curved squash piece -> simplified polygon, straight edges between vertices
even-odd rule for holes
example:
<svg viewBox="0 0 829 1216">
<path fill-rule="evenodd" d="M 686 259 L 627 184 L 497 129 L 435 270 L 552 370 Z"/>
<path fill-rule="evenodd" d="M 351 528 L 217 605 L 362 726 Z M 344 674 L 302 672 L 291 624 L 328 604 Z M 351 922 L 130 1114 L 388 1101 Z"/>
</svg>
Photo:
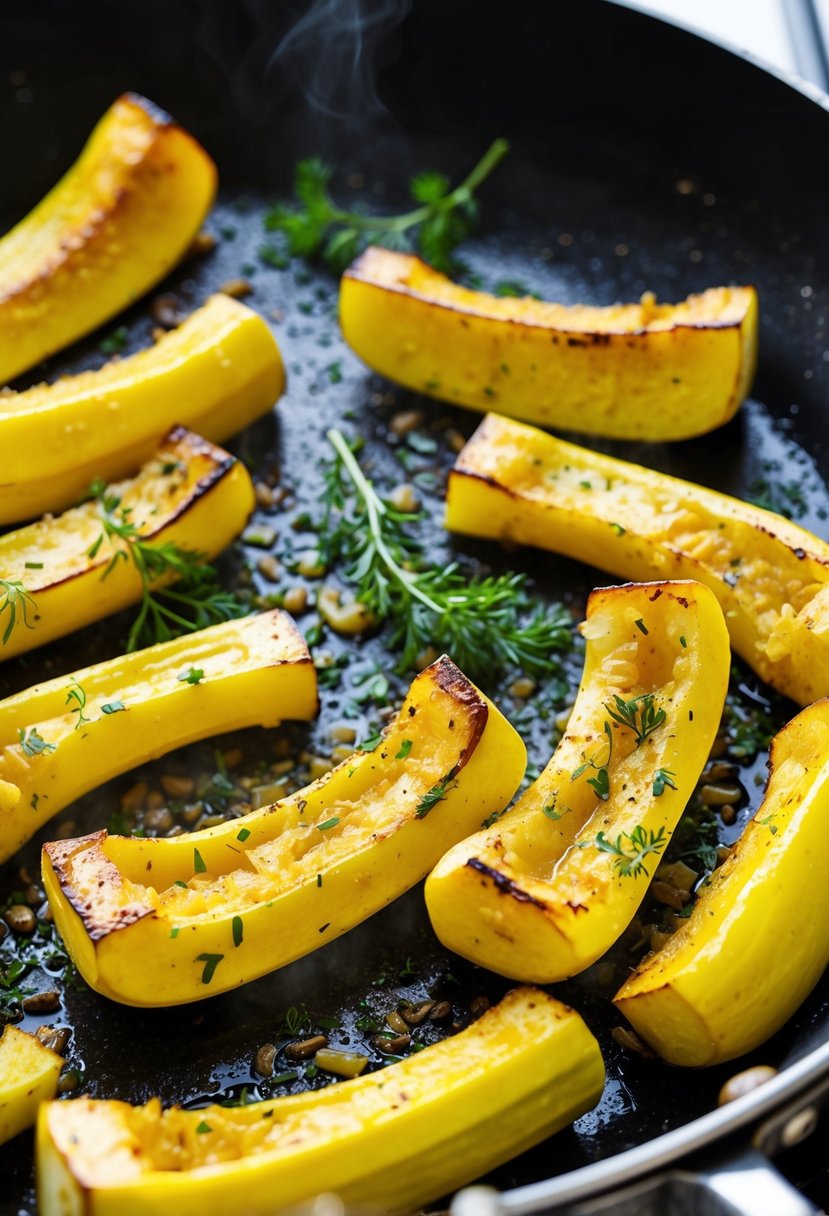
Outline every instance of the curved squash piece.
<svg viewBox="0 0 829 1216">
<path fill-rule="evenodd" d="M 36 1037 L 7 1024 L 0 1035 L 0 1145 L 35 1123 L 40 1101 L 54 1097 L 63 1062 L 61 1056 L 40 1042 Z"/>
<path fill-rule="evenodd" d="M 118 551 L 125 555 L 128 542 L 104 536 L 100 504 L 93 499 L 55 518 L 51 516 L 0 537 L 0 659 L 13 657 L 129 606 L 141 599 L 143 582 L 132 560 L 111 561 Z M 254 491 L 249 473 L 235 457 L 181 427 L 172 431 L 134 479 L 107 487 L 107 497 L 119 501 L 117 519 L 134 523 L 143 542 L 157 546 L 171 543 L 209 558 L 220 552 L 241 532 L 254 505 Z"/>
<path fill-rule="evenodd" d="M 458 286 L 415 256 L 371 247 L 346 271 L 341 283 L 340 318 L 345 340 L 372 369 L 413 390 L 483 412 L 490 409 L 547 426 L 623 439 L 655 441 L 684 439 L 719 427 L 733 416 L 750 389 L 756 365 L 758 317 L 756 293 L 752 287 L 712 289 L 676 305 L 659 305 L 646 296 L 641 303 L 608 307 L 567 306 L 530 299 L 504 299 Z"/>
<path fill-rule="evenodd" d="M 720 493 L 558 440 L 536 429 L 489 414 L 460 454 L 449 480 L 445 526 L 454 532 L 516 541 L 570 556 L 626 578 L 693 578 L 711 587 L 724 611 L 734 650 L 768 683 L 803 706 L 829 693 L 829 546 L 813 534 L 775 514 Z"/>
<path fill-rule="evenodd" d="M 217 733 L 255 725 L 272 726 L 285 719 L 311 720 L 317 712 L 316 672 L 306 646 L 291 618 L 285 612 L 274 611 L 219 625 L 77 671 L 0 701 L 0 862 L 9 857 L 47 821 L 75 799 L 113 777 L 176 748 Z M 195 684 L 185 678 L 192 670 L 197 674 Z"/>
<path fill-rule="evenodd" d="M 85 372 L 16 394 L 0 395 L 0 449 L 4 454 L 0 479 L 0 524 L 27 519 L 77 503 L 95 477 L 109 481 L 133 474 L 152 453 L 173 424 L 184 424 L 215 443 L 223 441 L 269 410 L 284 389 L 284 371 L 279 349 L 263 318 L 239 302 L 219 293 L 152 347 L 123 359 L 113 360 L 99 370 Z"/>
<path fill-rule="evenodd" d="M 603 1090 L 604 1069 L 598 1044 L 577 1013 L 539 990 L 515 989 L 467 1029 L 385 1069 L 317 1091 L 233 1108 L 214 1106 L 201 1110 L 161 1109 L 157 1099 L 142 1107 L 84 1098 L 42 1106 L 37 1139 L 38 1194 L 42 1216 L 142 1216 L 148 1212 L 175 1211 L 180 1216 L 235 1216 L 242 1208 L 246 1216 L 266 1216 L 324 1192 L 336 1192 L 347 1203 L 393 1213 L 417 1210 L 550 1136 L 596 1104 Z"/>
<path fill-rule="evenodd" d="M 493 825 L 455 846 L 438 863 L 426 882 L 426 902 L 435 933 L 447 947 L 481 965 L 507 976 L 537 982 L 560 981 L 583 970 L 605 953 L 629 924 L 704 766 L 720 722 L 730 667 L 727 633 L 716 598 L 703 586 L 691 583 L 658 583 L 603 589 L 592 593 L 583 630 L 588 643 L 584 674 L 567 730 L 545 770 L 510 810 Z"/>
<path fill-rule="evenodd" d="M 489 814 L 501 810 L 513 795 L 525 770 L 525 745 L 498 711 L 445 656 L 415 678 L 404 705 L 374 752 L 359 751 L 320 780 L 280 802 L 219 826 L 177 838 L 149 839 L 110 837 L 105 832 L 44 846 L 44 884 L 63 940 L 87 982 L 102 994 L 131 1005 L 158 1006 L 193 1001 L 245 983 L 313 951 L 366 919 L 422 879 L 441 854 Z"/>
<path fill-rule="evenodd" d="M 772 740 L 770 774 L 764 801 L 725 863 L 702 885 L 690 916 L 660 950 L 647 956 L 618 992 L 613 1002 L 648 1043 L 670 1063 L 687 1066 L 713 1065 L 746 1053 L 764 1042 L 786 1022 L 812 989 L 829 962 L 829 863 L 825 843 L 829 796 L 829 701 L 823 700 L 802 711 Z M 804 929 L 804 900 L 808 911 L 809 930 Z"/>
<path fill-rule="evenodd" d="M 114 103 L 94 129 L 78 160 L 39 205 L 0 241 L 0 385 L 78 339 L 127 307 L 168 273 L 186 251 L 206 215 L 216 191 L 217 168 L 198 142 L 153 104 L 135 94 L 125 94 Z"/>
</svg>

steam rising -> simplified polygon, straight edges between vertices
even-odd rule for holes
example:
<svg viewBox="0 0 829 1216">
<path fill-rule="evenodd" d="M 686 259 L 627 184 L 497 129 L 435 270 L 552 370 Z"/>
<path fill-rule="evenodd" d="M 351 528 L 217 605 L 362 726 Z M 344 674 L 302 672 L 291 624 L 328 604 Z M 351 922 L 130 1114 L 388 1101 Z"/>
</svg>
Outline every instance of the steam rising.
<svg viewBox="0 0 829 1216">
<path fill-rule="evenodd" d="M 267 70 L 277 70 L 302 92 L 310 108 L 319 116 L 338 121 L 351 129 L 359 128 L 385 111 L 377 93 L 376 84 L 378 48 L 409 12 L 411 0 L 313 0 L 309 8 L 284 35 L 270 58 Z"/>
</svg>

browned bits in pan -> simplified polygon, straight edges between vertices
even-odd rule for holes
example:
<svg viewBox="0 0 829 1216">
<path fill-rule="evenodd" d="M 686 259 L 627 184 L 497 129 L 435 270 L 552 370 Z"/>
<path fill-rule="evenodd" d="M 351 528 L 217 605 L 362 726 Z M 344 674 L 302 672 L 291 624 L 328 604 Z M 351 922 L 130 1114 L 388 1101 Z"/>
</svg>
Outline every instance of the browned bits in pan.
<svg viewBox="0 0 829 1216">
<path fill-rule="evenodd" d="M 263 1077 L 272 1077 L 274 1070 L 274 1063 L 277 1052 L 275 1045 L 270 1043 L 266 1043 L 261 1046 L 258 1051 L 255 1058 L 254 1069 L 256 1073 Z"/>
<path fill-rule="evenodd" d="M 322 1034 L 287 1045 L 284 1052 L 288 1058 L 295 1061 L 302 1061 L 311 1058 L 315 1053 L 328 1046 L 328 1038 Z"/>
</svg>

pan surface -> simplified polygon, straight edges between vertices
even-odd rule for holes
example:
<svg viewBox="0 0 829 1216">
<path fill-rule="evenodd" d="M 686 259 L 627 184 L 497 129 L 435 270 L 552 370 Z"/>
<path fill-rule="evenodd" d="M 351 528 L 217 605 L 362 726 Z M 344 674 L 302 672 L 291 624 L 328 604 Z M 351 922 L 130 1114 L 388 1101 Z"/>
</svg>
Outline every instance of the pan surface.
<svg viewBox="0 0 829 1216">
<path fill-rule="evenodd" d="M 619 455 L 746 497 L 767 499 L 827 537 L 829 300 L 818 270 L 827 260 L 825 148 L 829 116 L 819 105 L 755 66 L 686 33 L 597 0 L 511 7 L 508 20 L 471 20 L 467 3 L 418 1 L 402 20 L 364 26 L 361 67 L 343 83 L 336 55 L 354 31 L 334 16 L 361 12 L 359 3 L 334 5 L 298 50 L 281 43 L 301 7 L 263 2 L 47 0 L 34 4 L 12 0 L 0 16 L 0 231 L 24 214 L 71 162 L 93 123 L 118 93 L 133 88 L 166 107 L 203 142 L 219 164 L 223 191 L 207 226 L 219 239 L 214 254 L 182 266 L 165 285 L 190 309 L 223 283 L 242 274 L 254 284 L 250 303 L 272 322 L 289 370 L 289 389 L 275 413 L 231 445 L 261 478 L 280 470 L 285 507 L 262 517 L 278 534 L 275 551 L 282 561 L 296 515 L 317 512 L 326 429 L 335 424 L 367 440 L 363 457 L 384 489 L 412 476 L 425 509 L 423 540 L 436 565 L 455 557 L 530 573 L 542 597 L 582 612 L 587 592 L 606 578 L 587 566 L 530 551 L 510 552 L 445 537 L 440 527 L 442 488 L 452 458 L 446 424 L 468 437 L 479 418 L 400 391 L 374 377 L 344 348 L 336 326 L 336 281 L 323 270 L 292 261 L 284 270 L 262 263 L 264 209 L 288 188 L 295 158 L 320 152 L 343 170 L 335 184 L 344 199 L 356 196 L 345 175 L 362 174 L 365 199 L 384 208 L 401 203 L 407 172 L 434 166 L 458 180 L 497 134 L 510 138 L 513 151 L 484 191 L 484 223 L 462 255 L 487 287 L 515 279 L 546 298 L 607 304 L 652 290 L 668 301 L 720 283 L 753 282 L 761 298 L 761 358 L 752 399 L 733 422 L 713 436 L 675 446 L 599 445 Z M 33 989 L 56 987 L 62 1012 L 22 1022 L 72 1026 L 67 1059 L 78 1070 L 79 1092 L 140 1102 L 151 1095 L 187 1104 L 255 1092 L 254 1056 L 261 1043 L 287 1040 L 291 1009 L 350 1045 L 371 1039 L 365 1021 L 393 1007 L 397 997 L 447 996 L 462 1021 L 476 996 L 496 997 L 504 983 L 446 954 L 431 934 L 418 889 L 352 933 L 275 975 L 196 1006 L 158 1012 L 126 1009 L 100 999 L 56 961 L 25 978 Z M 600 1107 L 554 1139 L 492 1175 L 496 1186 L 512 1187 L 578 1168 L 650 1141 L 711 1111 L 725 1077 L 757 1061 L 784 1069 L 829 1040 L 829 984 L 824 980 L 776 1039 L 739 1064 L 690 1075 L 622 1050 L 610 1035 L 616 1019 L 596 972 L 555 990 L 583 1013 L 602 1042 L 609 1081 Z M 327 636 L 324 647 L 350 656 L 338 687 L 322 689 L 323 713 L 315 726 L 283 732 L 295 750 L 330 751 L 330 726 L 348 717 L 363 738 L 409 681 L 393 674 L 380 637 L 354 650 Z M 120 619 L 0 668 L 0 695 L 119 651 L 126 629 Z M 551 752 L 552 719 L 579 677 L 575 653 L 538 698 L 519 703 L 503 684 L 483 682 L 526 737 L 533 766 L 543 766 Z M 78 832 L 106 824 L 137 777 L 130 774 L 72 807 L 0 873 L 0 902 L 20 887 L 19 864 L 37 868 L 37 845 L 71 820 Z M 125 323 L 129 350 L 148 344 L 153 323 L 145 300 L 123 318 L 28 376 L 27 382 L 101 364 L 100 337 Z M 0 1150 L 0 1213 L 33 1211 L 32 1160 L 26 1137 Z M 737 665 L 734 688 L 780 726 L 793 711 Z M 138 773 L 153 785 L 167 771 L 205 773 L 215 766 L 211 743 Z M 242 773 L 274 751 L 273 735 L 251 732 L 217 746 L 243 749 Z M 423 411 L 418 444 L 394 444 L 388 422 L 406 408 Z M 731 837 L 757 806 L 764 754 L 740 774 L 747 795 Z M 249 566 L 261 592 L 272 590 L 255 569 L 262 550 L 240 545 L 222 569 L 230 579 Z M 819 932 L 804 903 L 803 932 Z M 300 1076 L 283 1091 L 323 1083 Z M 0 967 L 12 956 L 10 939 L 0 944 Z"/>
</svg>

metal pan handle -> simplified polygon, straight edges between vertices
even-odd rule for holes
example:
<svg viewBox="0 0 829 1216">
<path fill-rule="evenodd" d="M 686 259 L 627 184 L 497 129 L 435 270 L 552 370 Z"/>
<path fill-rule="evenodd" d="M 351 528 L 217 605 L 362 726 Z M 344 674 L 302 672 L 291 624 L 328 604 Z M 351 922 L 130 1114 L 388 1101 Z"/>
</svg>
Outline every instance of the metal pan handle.
<svg viewBox="0 0 829 1216">
<path fill-rule="evenodd" d="M 510 1194 L 501 1194 L 488 1187 L 470 1187 L 456 1194 L 450 1208 L 451 1216 L 549 1216 L 554 1212 L 564 1216 L 601 1216 L 606 1213 L 616 1216 L 748 1216 L 820 1216 L 820 1211 L 780 1174 L 766 1157 L 750 1147 L 745 1152 L 726 1158 L 699 1172 L 683 1169 L 672 1169 L 605 1194 L 562 1207 L 510 1202 Z"/>
</svg>

